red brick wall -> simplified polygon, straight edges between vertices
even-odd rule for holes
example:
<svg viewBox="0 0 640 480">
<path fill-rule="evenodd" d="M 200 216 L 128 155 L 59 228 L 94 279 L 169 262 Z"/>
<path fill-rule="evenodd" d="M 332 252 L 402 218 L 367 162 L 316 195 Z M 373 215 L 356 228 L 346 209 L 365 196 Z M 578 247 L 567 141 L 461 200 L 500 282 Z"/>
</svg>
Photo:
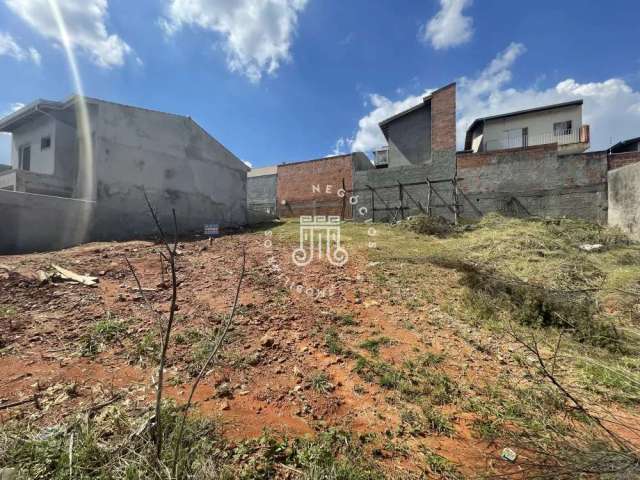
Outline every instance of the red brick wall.
<svg viewBox="0 0 640 480">
<path fill-rule="evenodd" d="M 456 85 L 454 83 L 432 93 L 431 107 L 432 151 L 443 151 L 448 150 L 455 151 L 456 147 Z"/>
<path fill-rule="evenodd" d="M 295 217 L 314 214 L 314 202 L 316 215 L 340 215 L 342 211 L 343 199 L 337 195 L 343 184 L 343 180 L 347 190 L 352 190 L 352 158 L 351 154 L 317 160 L 282 165 L 278 165 L 278 176 L 277 193 L 278 213 L 280 217 Z M 347 197 L 347 208 L 345 208 L 345 217 L 350 217 L 350 210 Z M 313 189 L 318 186 L 320 191 Z"/>
<path fill-rule="evenodd" d="M 626 153 L 610 154 L 608 158 L 608 170 L 612 170 L 633 163 L 640 162 L 640 152 L 628 152 Z"/>
<path fill-rule="evenodd" d="M 486 166 L 496 162 L 503 157 L 511 157 L 515 154 L 520 154 L 520 156 L 529 160 L 541 160 L 548 152 L 557 153 L 557 144 L 550 144 L 531 147 L 526 148 L 508 149 L 480 153 L 462 152 L 457 152 L 457 167 L 462 177 L 464 169 Z"/>
</svg>

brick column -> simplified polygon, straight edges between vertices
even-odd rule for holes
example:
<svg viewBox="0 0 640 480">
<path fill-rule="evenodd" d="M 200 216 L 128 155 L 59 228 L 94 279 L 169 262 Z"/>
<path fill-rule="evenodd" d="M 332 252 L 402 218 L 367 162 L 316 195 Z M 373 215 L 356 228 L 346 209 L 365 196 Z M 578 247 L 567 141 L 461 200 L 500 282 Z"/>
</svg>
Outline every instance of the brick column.
<svg viewBox="0 0 640 480">
<path fill-rule="evenodd" d="M 440 171 L 446 176 L 450 178 L 455 175 L 456 167 L 456 160 L 455 156 L 456 150 L 456 84 L 452 83 L 432 93 L 431 98 L 431 160 L 434 165 L 439 165 L 438 171 Z"/>
</svg>

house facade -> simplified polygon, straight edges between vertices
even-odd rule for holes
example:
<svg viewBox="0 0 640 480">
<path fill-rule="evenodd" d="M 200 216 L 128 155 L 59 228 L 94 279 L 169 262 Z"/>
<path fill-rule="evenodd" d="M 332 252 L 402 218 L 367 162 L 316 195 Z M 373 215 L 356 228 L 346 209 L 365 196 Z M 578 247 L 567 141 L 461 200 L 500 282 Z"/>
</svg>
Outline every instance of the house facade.
<svg viewBox="0 0 640 480">
<path fill-rule="evenodd" d="M 477 153 L 550 144 L 557 144 L 559 154 L 572 154 L 584 152 L 590 147 L 589 126 L 582 123 L 582 100 L 568 102 L 534 108 L 476 119 L 467 130 L 465 141 L 465 151 L 472 151 Z"/>
<path fill-rule="evenodd" d="M 97 99 L 74 96 L 63 102 L 37 100 L 0 121 L 0 131 L 12 133 L 12 169 L 0 172 L 0 203 L 8 225 L 0 234 L 0 251 L 47 250 L 91 240 L 115 240 L 133 238 L 153 233 L 155 229 L 144 198 L 145 192 L 164 221 L 171 222 L 171 211 L 176 210 L 180 232 L 201 231 L 204 224 L 215 223 L 225 226 L 238 226 L 246 224 L 246 165 L 189 117 L 118 104 Z M 47 205 L 63 224 L 71 224 L 65 229 L 79 232 L 58 241 L 60 228 L 49 231 L 44 227 L 35 230 L 31 225 L 47 223 Z M 73 219 L 79 215 L 76 209 L 82 209 L 83 227 L 77 229 Z"/>
</svg>

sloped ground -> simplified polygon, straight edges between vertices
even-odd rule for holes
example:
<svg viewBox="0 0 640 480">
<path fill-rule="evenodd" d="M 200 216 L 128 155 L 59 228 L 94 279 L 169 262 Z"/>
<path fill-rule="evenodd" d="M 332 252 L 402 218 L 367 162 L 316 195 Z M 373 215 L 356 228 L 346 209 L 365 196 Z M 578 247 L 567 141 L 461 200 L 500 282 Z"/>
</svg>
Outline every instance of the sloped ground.
<svg viewBox="0 0 640 480">
<path fill-rule="evenodd" d="M 558 379 L 627 444 L 638 447 L 640 387 L 637 335 L 640 318 L 640 249 L 616 233 L 578 222 L 509 220 L 491 216 L 476 226 L 431 236 L 415 233 L 415 225 L 343 225 L 342 238 L 351 258 L 343 268 L 322 260 L 300 269 L 290 259 L 298 239 L 298 224 L 290 223 L 214 240 L 186 240 L 180 243 L 178 317 L 169 354 L 167 393 L 177 406 L 185 402 L 193 380 L 213 344 L 217 329 L 229 311 L 240 269 L 241 244 L 247 248 L 247 273 L 242 286 L 239 314 L 220 358 L 201 384 L 196 395 L 197 416 L 207 420 L 192 426 L 187 473 L 195 478 L 457 478 L 508 475 L 526 479 L 556 467 L 553 478 L 577 478 L 574 462 L 602 451 L 619 463 L 604 432 L 538 372 L 536 360 L 510 333 L 539 340 L 544 353 L 560 348 L 556 358 Z M 158 346 L 157 321 L 138 292 L 123 257 L 133 262 L 154 310 L 168 312 L 170 296 L 167 273 L 162 273 L 158 245 L 148 242 L 89 244 L 55 253 L 0 257 L 0 406 L 36 396 L 37 400 L 1 410 L 0 467 L 22 468 L 27 478 L 127 478 L 164 477 L 121 446 L 142 439 L 153 401 Z M 101 279 L 95 288 L 69 283 L 40 283 L 34 274 L 54 264 Z M 519 453 L 514 464 L 499 458 L 504 446 Z M 75 430 L 76 461 L 69 462 L 70 434 Z M 602 244 L 593 252 L 579 249 L 583 244 Z"/>
</svg>

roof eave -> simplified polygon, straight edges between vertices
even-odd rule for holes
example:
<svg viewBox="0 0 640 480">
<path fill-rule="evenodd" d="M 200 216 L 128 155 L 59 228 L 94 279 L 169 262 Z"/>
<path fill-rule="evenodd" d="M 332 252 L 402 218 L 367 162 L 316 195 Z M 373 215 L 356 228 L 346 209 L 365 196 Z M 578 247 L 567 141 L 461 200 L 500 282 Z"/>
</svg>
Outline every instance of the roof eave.
<svg viewBox="0 0 640 480">
<path fill-rule="evenodd" d="M 430 97 L 425 97 L 421 103 L 415 106 L 403 111 L 396 114 L 384 120 L 378 124 L 381 129 L 388 125 L 390 123 L 402 117 L 420 109 L 425 106 L 426 102 L 430 100 Z"/>
<path fill-rule="evenodd" d="M 637 137 L 628 139 L 619 142 L 609 148 L 611 150 L 621 147 L 623 147 L 633 143 L 640 142 L 640 137 Z"/>
<path fill-rule="evenodd" d="M 467 134 L 475 129 L 478 124 L 493 120 L 496 120 L 510 117 L 540 112 L 547 110 L 552 110 L 565 107 L 583 105 L 583 99 L 580 99 L 572 101 L 538 107 L 500 114 L 480 118 L 476 118 L 466 130 Z"/>
<path fill-rule="evenodd" d="M 509 117 L 541 112 L 547 110 L 554 110 L 559 108 L 563 108 L 571 106 L 583 105 L 583 99 L 578 100 L 537 107 L 510 112 L 478 118 L 473 122 L 478 122 L 480 121 L 485 122 L 491 120 L 495 120 Z"/>
<path fill-rule="evenodd" d="M 31 116 L 39 112 L 42 113 L 42 108 L 45 108 L 53 110 L 62 110 L 69 107 L 71 105 L 78 99 L 78 95 L 74 95 L 62 102 L 40 99 L 34 101 L 3 118 L 0 121 L 0 132 L 11 132 L 21 125 L 16 125 L 27 120 Z"/>
</svg>

